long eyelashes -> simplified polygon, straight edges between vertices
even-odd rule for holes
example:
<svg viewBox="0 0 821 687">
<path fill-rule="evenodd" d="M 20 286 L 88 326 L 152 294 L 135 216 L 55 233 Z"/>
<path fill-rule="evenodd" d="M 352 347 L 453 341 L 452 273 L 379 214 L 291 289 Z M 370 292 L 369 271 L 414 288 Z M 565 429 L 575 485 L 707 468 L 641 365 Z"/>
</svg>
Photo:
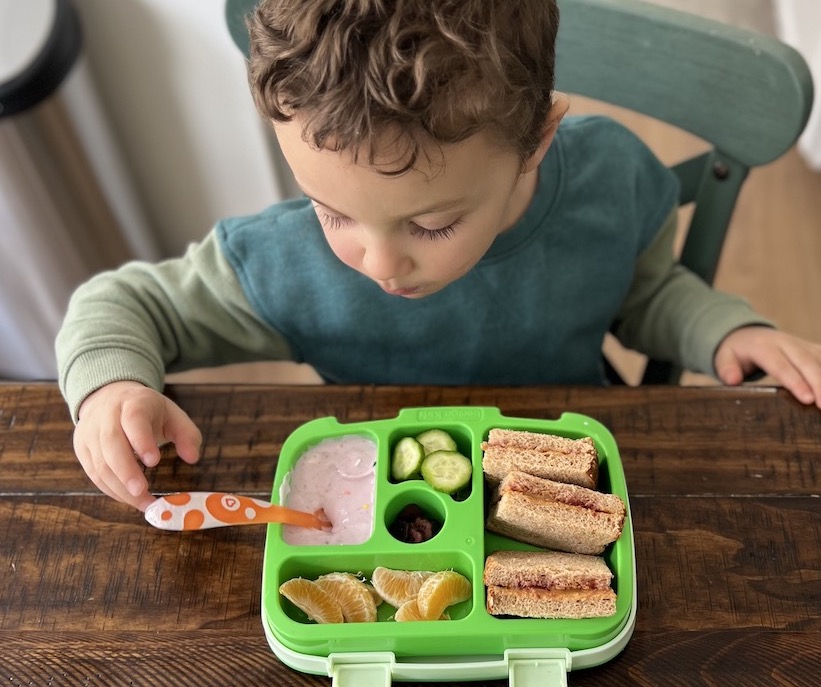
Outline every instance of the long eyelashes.
<svg viewBox="0 0 821 687">
<path fill-rule="evenodd" d="M 314 207 L 320 221 L 323 225 L 329 229 L 338 229 L 344 226 L 351 224 L 352 220 L 349 218 L 341 216 L 329 214 L 316 204 Z"/>
<path fill-rule="evenodd" d="M 411 222 L 410 232 L 413 237 L 424 238 L 432 241 L 451 238 L 454 235 L 456 227 L 464 221 L 460 218 L 448 225 L 437 229 L 429 229 Z M 347 217 L 336 215 L 332 215 L 326 212 L 319 206 L 314 205 L 315 209 L 320 220 L 324 227 L 330 230 L 340 229 L 346 226 L 353 224 L 353 220 Z"/>
<path fill-rule="evenodd" d="M 451 238 L 455 232 L 455 228 L 463 221 L 459 219 L 446 226 L 436 229 L 428 229 L 412 223 L 410 231 L 411 235 L 418 237 L 425 238 L 432 241 Z"/>
</svg>

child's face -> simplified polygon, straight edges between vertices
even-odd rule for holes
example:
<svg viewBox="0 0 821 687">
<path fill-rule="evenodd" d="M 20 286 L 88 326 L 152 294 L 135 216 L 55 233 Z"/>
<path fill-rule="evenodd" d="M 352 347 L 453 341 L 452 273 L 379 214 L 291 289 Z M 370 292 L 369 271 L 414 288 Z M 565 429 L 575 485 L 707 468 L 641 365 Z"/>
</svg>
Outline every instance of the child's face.
<svg viewBox="0 0 821 687">
<path fill-rule="evenodd" d="M 430 160 L 423 154 L 414 169 L 396 178 L 384 175 L 361 160 L 355 164 L 350 153 L 315 149 L 303 140 L 299 121 L 275 125 L 279 143 L 301 189 L 311 198 L 330 247 L 342 262 L 376 282 L 387 293 L 417 299 L 434 293 L 466 274 L 481 258 L 497 236 L 517 221 L 531 200 L 536 181 L 536 170 L 523 171 L 516 153 L 502 150 L 481 133 L 463 142 L 432 151 Z M 384 159 L 387 170 L 397 158 L 388 146 L 377 162 Z"/>
</svg>

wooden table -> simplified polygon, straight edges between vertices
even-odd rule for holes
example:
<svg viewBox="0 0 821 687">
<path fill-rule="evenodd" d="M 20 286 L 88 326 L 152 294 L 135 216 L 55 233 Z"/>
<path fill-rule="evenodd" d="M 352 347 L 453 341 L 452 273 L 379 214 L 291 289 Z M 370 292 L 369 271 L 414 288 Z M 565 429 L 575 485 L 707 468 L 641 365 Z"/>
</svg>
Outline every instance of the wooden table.
<svg viewBox="0 0 821 687">
<path fill-rule="evenodd" d="M 169 453 L 159 467 L 148 472 L 154 490 L 223 490 L 268 497 L 281 443 L 300 423 L 329 414 L 350 422 L 391 417 L 403 406 L 496 405 L 508 416 L 555 418 L 566 409 L 591 415 L 609 427 L 618 441 L 629 487 L 637 549 L 639 609 L 635 633 L 625 650 L 609 664 L 569 674 L 570 687 L 633 685 L 819 685 L 821 675 L 821 413 L 798 404 L 782 391 L 759 387 L 740 390 L 681 388 L 524 388 L 177 386 L 167 391 L 197 422 L 204 435 L 204 458 L 198 467 L 188 466 Z M 159 532 L 146 525 L 141 514 L 98 493 L 79 467 L 71 448 L 72 425 L 55 385 L 0 383 L 0 684 L 47 686 L 152 686 L 330 685 L 329 678 L 299 674 L 278 662 L 267 643 L 259 620 L 263 527 L 230 528 L 183 534 Z"/>
</svg>

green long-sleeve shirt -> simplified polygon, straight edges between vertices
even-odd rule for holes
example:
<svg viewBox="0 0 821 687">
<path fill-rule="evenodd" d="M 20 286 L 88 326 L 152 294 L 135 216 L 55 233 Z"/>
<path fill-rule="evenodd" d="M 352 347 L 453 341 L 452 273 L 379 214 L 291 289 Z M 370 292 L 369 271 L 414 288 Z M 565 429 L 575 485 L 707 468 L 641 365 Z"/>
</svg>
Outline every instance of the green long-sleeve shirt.
<svg viewBox="0 0 821 687">
<path fill-rule="evenodd" d="M 310 363 L 327 381 L 354 383 L 521 384 L 564 383 L 600 384 L 604 381 L 601 352 L 604 334 L 615 324 L 615 334 L 626 346 L 699 372 L 713 373 L 713 355 L 718 344 L 732 329 L 751 324 L 769 324 L 739 299 L 716 292 L 675 262 L 673 255 L 677 186 L 675 178 L 634 135 L 610 120 L 596 117 L 565 119 L 539 171 L 538 189 L 530 206 L 514 227 L 498 237 L 486 255 L 466 276 L 425 299 L 401 299 L 384 293 L 376 284 L 342 264 L 329 249 L 309 201 L 301 199 L 278 204 L 255 216 L 222 220 L 202 242 L 191 246 L 183 257 L 154 264 L 135 262 L 95 277 L 75 291 L 56 344 L 61 387 L 75 419 L 83 398 L 112 380 L 136 380 L 160 391 L 166 372 L 254 360 L 291 360 Z"/>
</svg>

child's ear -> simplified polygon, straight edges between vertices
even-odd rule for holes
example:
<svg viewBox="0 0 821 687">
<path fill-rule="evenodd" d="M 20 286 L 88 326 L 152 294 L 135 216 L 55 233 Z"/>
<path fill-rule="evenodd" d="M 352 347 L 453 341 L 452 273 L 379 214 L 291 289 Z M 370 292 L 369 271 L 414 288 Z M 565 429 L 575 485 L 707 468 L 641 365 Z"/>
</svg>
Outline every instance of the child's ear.
<svg viewBox="0 0 821 687">
<path fill-rule="evenodd" d="M 523 172 L 525 173 L 533 170 L 539 165 L 547 152 L 552 142 L 561 121 L 568 111 L 570 104 L 569 99 L 567 95 L 557 91 L 553 92 L 552 104 L 547 116 L 541 139 L 539 146 L 530 158 L 525 162 Z"/>
</svg>

